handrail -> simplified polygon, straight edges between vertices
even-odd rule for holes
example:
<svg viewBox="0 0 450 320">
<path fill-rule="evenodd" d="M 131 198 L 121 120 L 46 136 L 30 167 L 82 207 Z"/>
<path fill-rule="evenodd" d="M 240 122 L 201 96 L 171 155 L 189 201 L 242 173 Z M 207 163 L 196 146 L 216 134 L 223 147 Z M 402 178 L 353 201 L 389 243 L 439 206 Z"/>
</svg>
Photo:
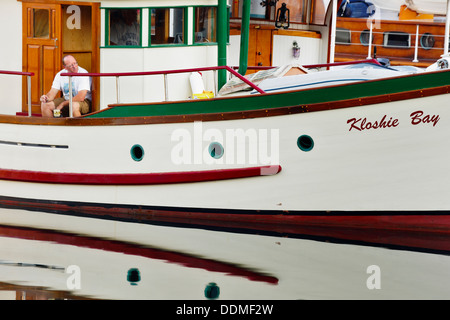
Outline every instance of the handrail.
<svg viewBox="0 0 450 320">
<path fill-rule="evenodd" d="M 32 72 L 26 72 L 12 71 L 0 70 L 0 74 L 18 75 L 30 76 L 34 76 L 34 73 Z"/>
<path fill-rule="evenodd" d="M 303 65 L 303 67 L 310 69 L 311 68 L 332 67 L 333 66 L 352 65 L 356 64 L 369 63 L 373 63 L 379 65 L 381 65 L 381 63 L 377 60 L 373 58 L 372 59 L 358 60 L 353 61 L 335 62 L 331 63 L 319 64 Z"/>
<path fill-rule="evenodd" d="M 309 69 L 338 66 L 349 65 L 359 64 L 366 63 L 373 63 L 378 65 L 382 65 L 381 64 L 377 59 L 373 58 L 371 59 L 357 60 L 338 62 L 326 63 L 320 64 L 300 65 L 303 67 Z M 268 70 L 276 68 L 278 66 L 248 66 L 247 69 L 250 70 Z M 240 67 L 236 66 L 231 67 L 234 69 L 238 69 Z"/>
<path fill-rule="evenodd" d="M 261 89 L 256 85 L 246 78 L 228 66 L 218 66 L 214 67 L 206 67 L 183 69 L 166 70 L 158 71 L 133 72 L 105 73 L 61 73 L 61 76 L 69 76 L 69 114 L 71 118 L 73 116 L 72 109 L 72 96 L 71 77 L 76 76 L 106 77 L 116 77 L 116 97 L 119 101 L 119 87 L 118 78 L 122 76 L 134 76 L 157 75 L 164 75 L 166 80 L 166 75 L 172 74 L 207 71 L 226 70 L 237 77 L 244 82 L 257 91 L 262 94 L 266 92 Z M 167 92 L 167 88 L 164 90 Z"/>
<path fill-rule="evenodd" d="M 33 72 L 24 72 L 12 71 L 0 70 L 0 74 L 13 75 L 18 75 L 27 76 L 27 95 L 28 111 L 28 115 L 30 118 L 32 114 L 31 105 L 31 76 L 35 76 Z"/>
</svg>

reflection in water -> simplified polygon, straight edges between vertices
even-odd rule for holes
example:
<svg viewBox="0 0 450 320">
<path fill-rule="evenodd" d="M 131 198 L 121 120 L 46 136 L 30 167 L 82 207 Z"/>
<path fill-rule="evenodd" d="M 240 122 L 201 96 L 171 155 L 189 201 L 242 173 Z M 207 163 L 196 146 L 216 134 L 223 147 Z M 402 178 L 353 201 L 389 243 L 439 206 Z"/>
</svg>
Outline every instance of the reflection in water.
<svg viewBox="0 0 450 320">
<path fill-rule="evenodd" d="M 450 299 L 450 256 L 445 254 L 434 254 L 359 245 L 250 234 L 160 226 L 40 213 L 23 210 L 0 209 L 0 298 L 5 299 L 207 299 L 403 299 Z"/>
<path fill-rule="evenodd" d="M 139 269 L 135 268 L 132 268 L 128 270 L 128 274 L 127 278 L 128 282 L 132 285 L 137 285 L 141 278 L 140 277 L 140 273 Z"/>
</svg>

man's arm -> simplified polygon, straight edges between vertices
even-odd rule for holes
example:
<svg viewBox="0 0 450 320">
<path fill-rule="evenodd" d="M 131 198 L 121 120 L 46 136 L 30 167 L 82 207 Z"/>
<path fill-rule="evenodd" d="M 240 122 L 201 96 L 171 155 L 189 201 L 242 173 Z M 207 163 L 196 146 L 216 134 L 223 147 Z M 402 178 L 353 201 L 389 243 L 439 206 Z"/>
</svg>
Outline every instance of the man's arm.
<svg viewBox="0 0 450 320">
<path fill-rule="evenodd" d="M 80 90 L 76 96 L 74 96 L 72 100 L 74 101 L 81 102 L 85 100 L 88 90 Z"/>
</svg>

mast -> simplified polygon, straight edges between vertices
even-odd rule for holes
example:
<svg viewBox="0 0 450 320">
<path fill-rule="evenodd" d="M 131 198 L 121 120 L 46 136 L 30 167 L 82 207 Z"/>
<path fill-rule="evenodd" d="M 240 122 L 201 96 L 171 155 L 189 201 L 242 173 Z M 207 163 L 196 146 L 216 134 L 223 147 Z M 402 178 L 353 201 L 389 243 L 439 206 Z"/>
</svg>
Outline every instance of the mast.
<svg viewBox="0 0 450 320">
<path fill-rule="evenodd" d="M 217 28 L 218 36 L 217 34 L 218 48 L 218 66 L 227 66 L 227 35 L 228 27 L 227 4 L 227 0 L 218 0 L 218 24 Z M 226 70 L 218 70 L 218 90 L 226 83 Z"/>
<path fill-rule="evenodd" d="M 450 8 L 449 3 L 450 5 L 450 0 L 447 0 L 446 11 L 446 17 L 445 30 L 444 47 L 444 51 L 443 56 L 448 56 L 449 54 L 449 38 L 450 20 L 449 22 L 450 14 Z"/>
<path fill-rule="evenodd" d="M 243 0 L 243 4 L 241 24 L 241 31 L 240 56 L 239 67 L 238 74 L 245 75 L 248 65 L 248 56 L 249 34 L 250 18 L 251 4 L 251 0 Z"/>
<path fill-rule="evenodd" d="M 330 0 L 332 1 L 331 6 L 331 23 L 330 38 L 329 59 L 329 63 L 333 63 L 334 62 L 335 48 L 336 30 L 337 10 L 337 0 Z"/>
</svg>

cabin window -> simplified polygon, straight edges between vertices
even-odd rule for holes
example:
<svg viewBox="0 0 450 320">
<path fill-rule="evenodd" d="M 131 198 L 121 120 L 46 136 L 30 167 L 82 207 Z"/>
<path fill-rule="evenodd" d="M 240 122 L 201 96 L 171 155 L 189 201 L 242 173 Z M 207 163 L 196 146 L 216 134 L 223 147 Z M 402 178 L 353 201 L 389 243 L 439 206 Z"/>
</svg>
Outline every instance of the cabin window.
<svg viewBox="0 0 450 320">
<path fill-rule="evenodd" d="M 217 7 L 195 7 L 194 42 L 195 44 L 216 42 L 216 27 Z"/>
<path fill-rule="evenodd" d="M 49 38 L 49 10 L 45 9 L 33 9 L 33 37 L 36 38 Z"/>
<path fill-rule="evenodd" d="M 337 28 L 336 31 L 336 37 L 335 42 L 339 44 L 350 44 L 351 42 L 351 31 L 347 29 L 341 28 Z"/>
<path fill-rule="evenodd" d="M 185 28 L 186 14 L 187 10 L 184 8 L 156 8 L 151 10 L 150 37 L 151 45 L 164 44 L 186 44 L 185 30 L 188 28 Z"/>
<path fill-rule="evenodd" d="M 420 39 L 420 43 L 422 48 L 428 50 L 433 48 L 435 43 L 435 39 L 433 35 L 429 33 L 424 33 Z"/>
<path fill-rule="evenodd" d="M 126 9 L 109 9 L 107 18 L 108 24 L 107 30 L 109 37 L 107 44 L 110 46 L 116 46 L 137 47 L 141 46 L 141 9 Z"/>
<path fill-rule="evenodd" d="M 384 35 L 384 46 L 389 47 L 409 48 L 410 46 L 410 34 L 403 32 L 385 32 Z"/>
</svg>

